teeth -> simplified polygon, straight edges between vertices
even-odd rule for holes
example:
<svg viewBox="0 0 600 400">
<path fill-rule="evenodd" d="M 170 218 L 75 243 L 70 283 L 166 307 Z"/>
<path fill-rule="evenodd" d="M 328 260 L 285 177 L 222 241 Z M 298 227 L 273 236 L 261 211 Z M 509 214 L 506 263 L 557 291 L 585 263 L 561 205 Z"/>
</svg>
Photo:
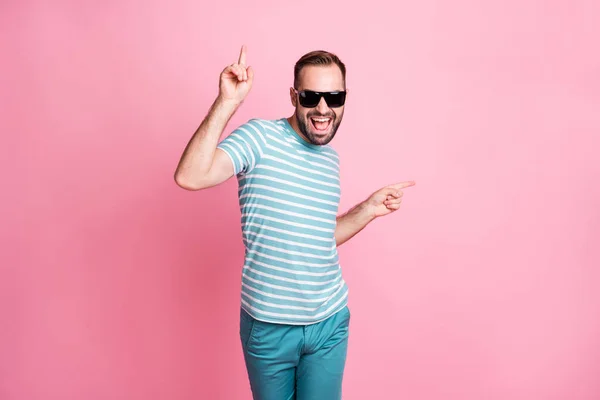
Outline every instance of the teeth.
<svg viewBox="0 0 600 400">
<path fill-rule="evenodd" d="M 330 120 L 329 118 L 313 118 L 314 121 L 321 122 L 326 122 Z"/>
</svg>

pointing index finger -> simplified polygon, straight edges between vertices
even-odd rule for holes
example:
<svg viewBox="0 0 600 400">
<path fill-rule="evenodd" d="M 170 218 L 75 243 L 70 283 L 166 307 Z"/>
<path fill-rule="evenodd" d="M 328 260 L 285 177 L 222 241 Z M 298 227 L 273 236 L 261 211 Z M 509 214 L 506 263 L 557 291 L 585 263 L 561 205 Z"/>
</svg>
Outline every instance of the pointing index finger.
<svg viewBox="0 0 600 400">
<path fill-rule="evenodd" d="M 395 184 L 391 185 L 392 188 L 397 189 L 401 189 L 415 185 L 415 182 L 413 181 L 404 181 L 406 182 L 402 182 Z"/>
<path fill-rule="evenodd" d="M 246 46 L 242 44 L 242 48 L 241 48 L 239 57 L 238 64 L 245 66 L 246 62 Z"/>
</svg>

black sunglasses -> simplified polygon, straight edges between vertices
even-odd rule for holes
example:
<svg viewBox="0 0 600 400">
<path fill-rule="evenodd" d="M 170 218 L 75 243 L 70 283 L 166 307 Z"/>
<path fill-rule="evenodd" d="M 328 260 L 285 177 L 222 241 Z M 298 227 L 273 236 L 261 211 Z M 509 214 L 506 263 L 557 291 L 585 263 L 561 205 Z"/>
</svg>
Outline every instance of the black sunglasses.
<svg viewBox="0 0 600 400">
<path fill-rule="evenodd" d="M 325 100 L 329 107 L 335 108 L 343 106 L 345 104 L 346 96 L 346 91 L 320 92 L 313 91 L 309 90 L 305 90 L 299 91 L 294 89 L 299 96 L 299 102 L 302 107 L 309 108 L 315 108 L 319 103 L 322 96 Z"/>
</svg>

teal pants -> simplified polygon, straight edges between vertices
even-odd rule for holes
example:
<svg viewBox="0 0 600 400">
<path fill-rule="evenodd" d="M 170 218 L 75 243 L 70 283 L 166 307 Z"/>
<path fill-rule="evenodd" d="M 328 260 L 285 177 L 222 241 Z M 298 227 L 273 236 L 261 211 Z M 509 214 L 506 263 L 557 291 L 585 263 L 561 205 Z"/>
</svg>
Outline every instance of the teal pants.
<svg viewBox="0 0 600 400">
<path fill-rule="evenodd" d="M 259 321 L 253 318 L 242 309 L 240 319 L 240 336 L 252 393 L 255 400 L 332 400 L 341 399 L 342 389 L 342 382 L 347 353 L 350 313 L 346 307 L 327 319 L 318 323 L 304 326 L 275 324 Z"/>
</svg>

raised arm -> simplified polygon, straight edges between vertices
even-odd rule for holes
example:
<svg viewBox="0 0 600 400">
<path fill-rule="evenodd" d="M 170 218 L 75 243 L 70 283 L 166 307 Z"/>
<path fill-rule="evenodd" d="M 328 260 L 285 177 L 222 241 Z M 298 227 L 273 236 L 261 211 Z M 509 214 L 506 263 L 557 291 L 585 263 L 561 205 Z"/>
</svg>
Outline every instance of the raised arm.
<svg viewBox="0 0 600 400">
<path fill-rule="evenodd" d="M 202 122 L 188 143 L 181 157 L 175 172 L 174 178 L 178 186 L 188 190 L 199 190 L 220 184 L 232 176 L 234 172 L 232 164 L 226 153 L 217 149 L 219 140 L 227 124 L 251 89 L 254 75 L 252 68 L 246 66 L 246 47 L 242 46 L 239 57 L 238 62 L 227 66 L 220 74 L 219 94 Z"/>
</svg>

